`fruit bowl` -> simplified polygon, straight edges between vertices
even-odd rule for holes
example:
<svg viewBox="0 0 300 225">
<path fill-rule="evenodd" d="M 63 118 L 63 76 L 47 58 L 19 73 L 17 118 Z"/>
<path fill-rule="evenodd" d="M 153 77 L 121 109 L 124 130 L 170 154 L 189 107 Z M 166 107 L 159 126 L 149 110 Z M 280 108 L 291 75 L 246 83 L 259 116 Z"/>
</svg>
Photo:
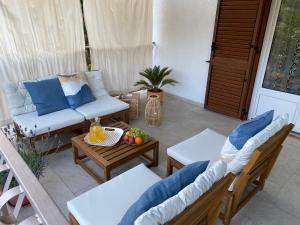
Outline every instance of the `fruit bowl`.
<svg viewBox="0 0 300 225">
<path fill-rule="evenodd" d="M 131 128 L 130 130 L 126 132 L 124 136 L 122 138 L 123 142 L 130 145 L 138 145 L 143 144 L 148 141 L 148 136 L 145 132 L 138 128 Z"/>
<path fill-rule="evenodd" d="M 129 141 L 122 140 L 124 144 L 125 143 L 126 144 L 136 146 L 134 145 L 139 145 L 147 143 L 149 140 L 143 140 L 143 142 L 139 144 L 133 143 L 127 142 Z M 124 137 L 124 136 L 123 135 L 123 137 Z"/>
</svg>

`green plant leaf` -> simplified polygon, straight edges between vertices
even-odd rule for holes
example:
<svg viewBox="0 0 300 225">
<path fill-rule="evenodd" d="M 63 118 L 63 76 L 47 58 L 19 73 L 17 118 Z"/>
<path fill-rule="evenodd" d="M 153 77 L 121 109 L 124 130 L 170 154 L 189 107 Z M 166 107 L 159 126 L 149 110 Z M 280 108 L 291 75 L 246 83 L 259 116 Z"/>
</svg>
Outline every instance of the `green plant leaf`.
<svg viewBox="0 0 300 225">
<path fill-rule="evenodd" d="M 142 86 L 146 88 L 152 88 L 152 87 L 148 82 L 144 80 L 139 80 L 141 81 L 137 81 L 135 84 L 135 86 L 141 85 Z"/>
<path fill-rule="evenodd" d="M 156 91 L 160 89 L 163 86 L 169 84 L 174 85 L 179 82 L 172 79 L 166 79 L 167 76 L 171 74 L 172 70 L 167 67 L 162 68 L 158 65 L 159 66 L 155 65 L 153 68 L 149 68 L 145 69 L 145 71 L 138 73 L 142 76 L 144 77 L 149 81 L 147 82 L 143 80 L 139 81 L 134 85 L 142 85 L 147 88 L 150 89 L 152 89 Z"/>
<path fill-rule="evenodd" d="M 164 79 L 169 75 L 171 75 L 169 74 L 173 71 L 167 67 L 165 67 L 160 71 L 159 75 L 160 83 L 159 84 L 161 88 L 161 85 Z"/>
<path fill-rule="evenodd" d="M 174 86 L 179 83 L 179 82 L 173 79 L 164 79 L 161 84 L 160 88 L 168 84 Z"/>
<path fill-rule="evenodd" d="M 18 151 L 20 155 L 28 166 L 32 172 L 37 178 L 38 179 L 42 176 L 43 176 L 45 170 L 47 166 L 47 161 L 45 157 L 40 153 L 34 152 L 36 151 L 26 150 L 21 148 Z M 8 174 L 8 172 L 6 171 L 0 173 L 0 186 L 3 188 L 7 178 Z M 18 185 L 18 183 L 16 179 L 14 177 L 10 185 L 10 188 L 12 188 Z"/>
</svg>

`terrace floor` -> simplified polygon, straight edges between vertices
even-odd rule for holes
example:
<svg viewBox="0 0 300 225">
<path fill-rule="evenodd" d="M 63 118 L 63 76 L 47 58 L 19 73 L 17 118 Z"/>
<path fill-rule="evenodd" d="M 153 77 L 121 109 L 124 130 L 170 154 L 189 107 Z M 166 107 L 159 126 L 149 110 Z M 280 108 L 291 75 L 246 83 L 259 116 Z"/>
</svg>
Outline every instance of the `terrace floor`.
<svg viewBox="0 0 300 225">
<path fill-rule="evenodd" d="M 251 200 L 249 204 L 244 207 L 232 221 L 231 225 L 293 225 L 300 224 L 300 196 L 299 192 L 300 180 L 300 141 L 292 137 L 288 137 L 281 154 L 263 191 Z M 140 119 L 131 121 L 131 126 L 135 126 L 141 128 L 160 141 L 159 167 L 152 170 L 161 176 L 165 176 L 166 166 L 166 149 L 198 133 L 207 128 L 213 129 L 227 136 L 230 132 L 240 121 L 202 109 L 200 106 L 169 95 L 168 94 L 162 108 L 163 114 L 162 125 L 156 128 L 147 126 L 142 115 Z M 98 185 L 85 171 L 73 163 L 71 149 L 49 156 L 49 165 L 44 177 L 39 180 L 46 190 L 53 199 L 67 218 L 68 213 L 66 202 Z M 137 159 L 113 171 L 113 177 L 142 162 L 141 160 Z M 90 164 L 99 174 L 103 172 L 95 165 Z M 143 112 L 144 106 L 142 103 L 141 112 Z"/>
</svg>

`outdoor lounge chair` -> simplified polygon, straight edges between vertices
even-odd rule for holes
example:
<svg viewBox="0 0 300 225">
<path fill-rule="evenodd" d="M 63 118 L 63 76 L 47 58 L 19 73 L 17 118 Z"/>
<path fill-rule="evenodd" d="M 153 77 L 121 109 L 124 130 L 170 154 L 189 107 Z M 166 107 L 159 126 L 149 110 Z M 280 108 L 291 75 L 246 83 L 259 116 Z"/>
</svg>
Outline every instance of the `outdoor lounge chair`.
<svg viewBox="0 0 300 225">
<path fill-rule="evenodd" d="M 144 165 L 140 164 L 107 182 L 101 185 L 100 185 L 68 202 L 69 215 L 70 223 L 73 225 L 114 225 L 118 224 L 127 210 L 147 189 L 155 183 L 162 179 Z M 233 179 L 233 174 L 228 174 L 212 185 L 210 189 L 203 194 L 192 204 L 186 208 L 178 215 L 166 224 L 175 225 L 206 224 L 211 225 L 215 224 L 221 209 L 222 200 L 226 191 Z M 172 200 L 169 206 L 173 207 L 174 200 Z M 141 220 L 138 224 L 144 224 Z"/>
<path fill-rule="evenodd" d="M 294 124 L 288 124 L 281 129 L 266 142 L 256 149 L 252 155 L 248 163 L 236 177 L 229 190 L 226 191 L 225 198 L 223 199 L 224 209 L 222 213 L 221 211 L 220 217 L 225 225 L 229 225 L 232 218 L 257 192 L 263 189 L 266 180 L 270 174 L 271 171 L 282 148 L 283 143 L 293 128 Z M 226 141 L 226 137 L 211 130 L 207 129 L 205 131 L 177 145 L 168 149 L 168 157 L 167 174 L 170 175 L 172 173 L 173 167 L 179 169 L 184 166 L 195 161 L 207 159 L 216 159 L 220 153 L 222 146 Z"/>
</svg>

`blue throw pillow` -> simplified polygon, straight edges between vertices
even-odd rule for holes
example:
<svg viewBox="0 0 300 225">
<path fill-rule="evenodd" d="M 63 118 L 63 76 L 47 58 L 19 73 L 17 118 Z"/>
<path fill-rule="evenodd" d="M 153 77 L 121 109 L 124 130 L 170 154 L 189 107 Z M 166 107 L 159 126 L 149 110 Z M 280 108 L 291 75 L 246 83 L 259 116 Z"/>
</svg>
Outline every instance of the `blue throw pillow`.
<svg viewBox="0 0 300 225">
<path fill-rule="evenodd" d="M 177 171 L 172 175 L 156 183 L 146 190 L 138 200 L 129 208 L 119 224 L 120 225 L 133 225 L 135 220 L 142 214 L 151 208 L 163 202 L 169 198 L 175 195 L 184 188 L 195 180 L 197 176 L 205 171 L 208 165 L 209 161 L 201 161 L 188 165 Z"/>
<path fill-rule="evenodd" d="M 231 134 L 229 136 L 229 141 L 230 141 L 232 145 L 236 147 L 236 149 L 240 150 L 248 140 L 262 130 L 268 125 L 272 122 L 274 114 L 274 110 L 273 110 L 266 112 L 246 122 L 241 124 L 233 130 Z"/>
<path fill-rule="evenodd" d="M 33 82 L 24 82 L 24 85 L 26 89 L 30 95 L 33 103 L 36 107 L 37 113 L 38 111 L 38 116 L 41 116 L 50 113 L 69 108 L 69 106 L 59 81 L 56 77 L 55 79 L 50 79 Z"/>
<path fill-rule="evenodd" d="M 69 106 L 73 109 L 75 109 L 82 105 L 96 100 L 90 88 L 86 79 L 85 75 L 81 73 L 73 75 L 65 76 L 60 75 L 59 78 L 62 88 L 67 99 Z"/>
</svg>

